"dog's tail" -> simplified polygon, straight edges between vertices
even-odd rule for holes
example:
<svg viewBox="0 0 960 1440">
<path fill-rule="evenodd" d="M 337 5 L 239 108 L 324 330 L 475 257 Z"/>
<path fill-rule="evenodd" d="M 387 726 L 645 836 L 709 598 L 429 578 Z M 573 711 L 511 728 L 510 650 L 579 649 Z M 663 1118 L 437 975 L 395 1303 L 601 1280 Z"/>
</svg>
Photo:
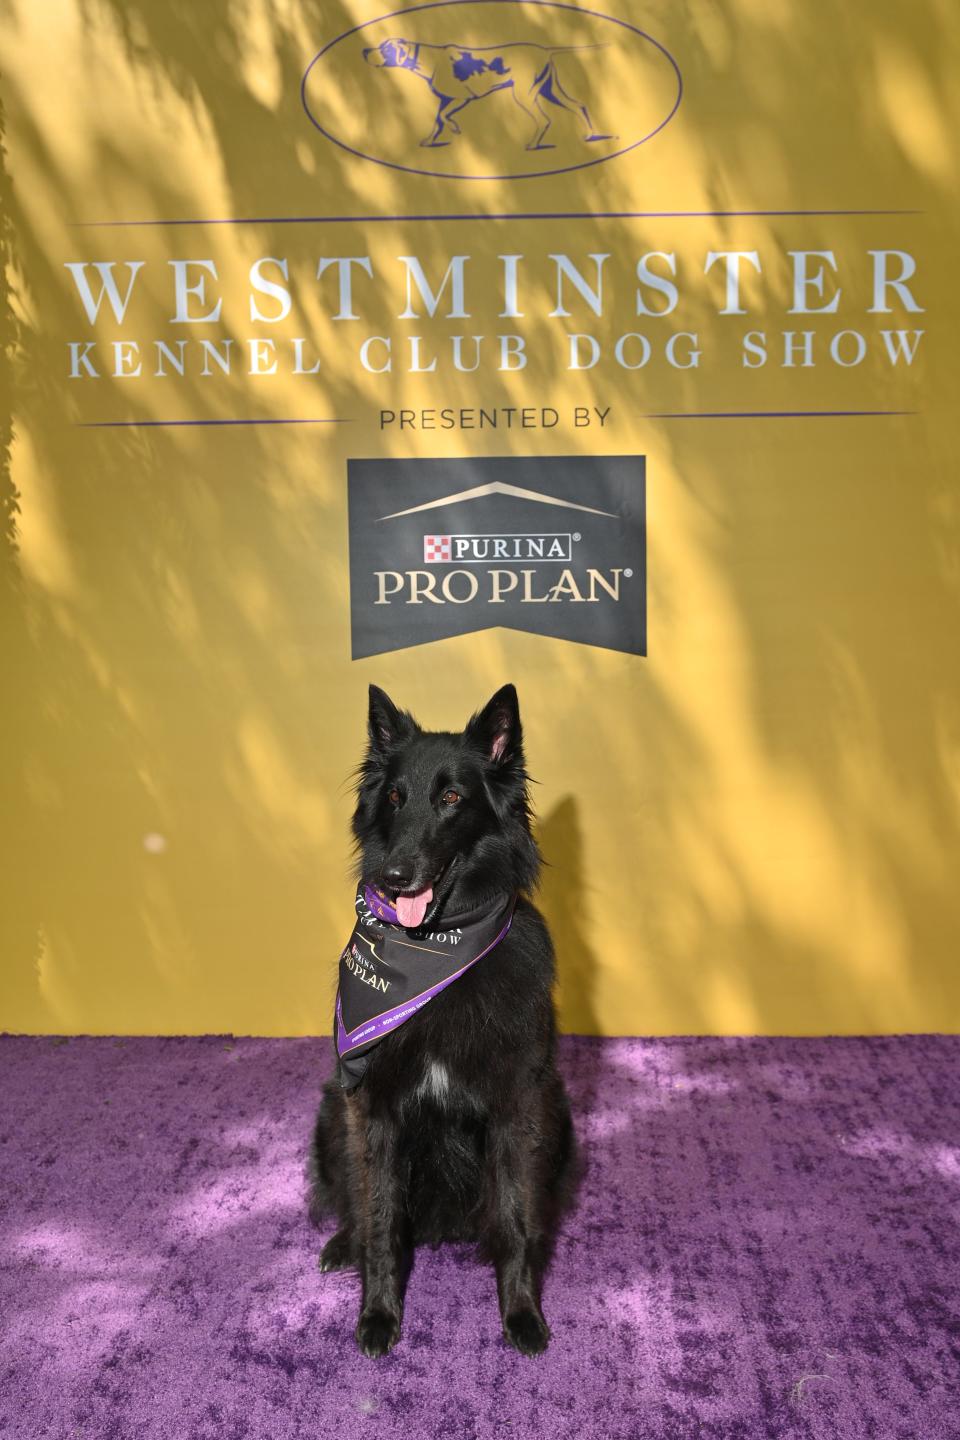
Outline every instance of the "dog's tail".
<svg viewBox="0 0 960 1440">
<path fill-rule="evenodd" d="M 308 1153 L 306 1170 L 308 1215 L 315 1228 L 323 1228 L 327 1217 L 335 1211 L 334 1182 L 331 1158 L 333 1118 L 333 1082 L 328 1082 L 324 1089 L 324 1096 L 315 1126 L 313 1140 Z"/>
</svg>

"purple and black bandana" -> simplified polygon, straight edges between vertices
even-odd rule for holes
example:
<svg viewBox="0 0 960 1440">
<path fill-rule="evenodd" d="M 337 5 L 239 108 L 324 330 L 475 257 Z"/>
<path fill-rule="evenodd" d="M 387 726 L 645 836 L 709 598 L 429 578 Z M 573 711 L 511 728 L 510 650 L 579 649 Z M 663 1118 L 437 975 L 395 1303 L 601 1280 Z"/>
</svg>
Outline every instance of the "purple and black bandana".
<svg viewBox="0 0 960 1440">
<path fill-rule="evenodd" d="M 360 882 L 356 898 L 357 922 L 340 959 L 336 1015 L 336 1044 L 340 1062 L 340 1083 L 345 1090 L 353 1089 L 361 1082 L 373 1048 L 496 946 L 508 934 L 513 916 L 516 895 L 501 896 L 482 909 L 442 918 L 444 928 L 432 932 L 422 927 L 406 930 L 399 922 L 395 907 L 381 891 Z"/>
</svg>

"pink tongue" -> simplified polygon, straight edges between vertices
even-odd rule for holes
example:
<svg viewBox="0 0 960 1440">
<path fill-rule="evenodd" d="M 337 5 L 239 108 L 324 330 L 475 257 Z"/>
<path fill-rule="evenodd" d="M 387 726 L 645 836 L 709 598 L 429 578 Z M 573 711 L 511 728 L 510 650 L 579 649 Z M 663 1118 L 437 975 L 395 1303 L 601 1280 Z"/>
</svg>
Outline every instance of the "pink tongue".
<svg viewBox="0 0 960 1440">
<path fill-rule="evenodd" d="M 413 896 L 398 896 L 395 902 L 395 907 L 398 918 L 402 926 L 406 928 L 416 928 L 422 923 L 427 907 L 433 896 L 432 887 L 428 887 Z"/>
</svg>

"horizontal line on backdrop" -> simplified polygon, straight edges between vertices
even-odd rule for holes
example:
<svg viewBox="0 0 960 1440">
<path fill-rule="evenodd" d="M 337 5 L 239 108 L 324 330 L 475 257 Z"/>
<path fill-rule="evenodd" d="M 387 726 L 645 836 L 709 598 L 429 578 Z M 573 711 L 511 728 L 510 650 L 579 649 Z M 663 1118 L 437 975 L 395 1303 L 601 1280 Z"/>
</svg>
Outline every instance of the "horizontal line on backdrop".
<svg viewBox="0 0 960 1440">
<path fill-rule="evenodd" d="M 72 222 L 71 228 L 167 227 L 201 225 L 398 223 L 421 222 L 467 222 L 516 220 L 702 218 L 827 217 L 890 216 L 922 215 L 924 211 L 917 209 L 755 209 L 751 210 L 670 210 L 643 212 L 620 211 L 602 212 L 518 212 L 463 214 L 364 215 L 310 216 L 276 216 L 139 220 L 112 220 Z"/>
<path fill-rule="evenodd" d="M 747 419 L 770 418 L 846 418 L 912 416 L 920 413 L 913 410 L 814 410 L 810 411 L 742 411 L 702 412 L 648 412 L 637 417 L 647 419 Z M 188 426 L 302 425 L 319 425 L 355 423 L 352 418 L 239 418 L 233 419 L 156 420 L 74 422 L 77 428 L 142 428 Z"/>
<path fill-rule="evenodd" d="M 900 416 L 915 415 L 920 412 L 912 410 L 806 410 L 802 411 L 752 411 L 742 412 L 734 411 L 712 412 L 651 412 L 644 413 L 637 418 L 674 419 L 742 419 L 775 418 L 839 418 Z"/>
<path fill-rule="evenodd" d="M 330 418 L 234 418 L 228 419 L 158 420 L 146 420 L 74 422 L 77 428 L 139 428 L 181 426 L 233 426 L 256 425 L 322 425 L 352 423 L 352 419 Z"/>
</svg>

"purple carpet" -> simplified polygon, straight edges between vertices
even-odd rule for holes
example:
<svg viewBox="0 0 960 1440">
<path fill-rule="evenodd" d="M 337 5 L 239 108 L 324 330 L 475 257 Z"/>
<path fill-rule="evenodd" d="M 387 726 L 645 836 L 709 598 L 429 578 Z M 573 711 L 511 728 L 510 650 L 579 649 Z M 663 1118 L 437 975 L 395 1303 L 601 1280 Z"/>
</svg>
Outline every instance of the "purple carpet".
<svg viewBox="0 0 960 1440">
<path fill-rule="evenodd" d="M 0 1048 L 0 1435 L 77 1440 L 408 1440 L 546 1436 L 550 1440 L 958 1440 L 960 1426 L 960 1038 L 563 1040 L 561 1055 L 586 1164 L 577 1204 L 564 1225 L 543 1298 L 554 1341 L 542 1359 L 523 1359 L 501 1340 L 493 1277 L 463 1246 L 418 1253 L 408 1290 L 403 1338 L 389 1358 L 370 1362 L 353 1345 L 359 1280 L 352 1274 L 322 1275 L 315 1265 L 321 1239 L 304 1218 L 304 1155 L 321 1081 L 331 1068 L 329 1044 L 314 1040 L 1 1038 Z"/>
</svg>

